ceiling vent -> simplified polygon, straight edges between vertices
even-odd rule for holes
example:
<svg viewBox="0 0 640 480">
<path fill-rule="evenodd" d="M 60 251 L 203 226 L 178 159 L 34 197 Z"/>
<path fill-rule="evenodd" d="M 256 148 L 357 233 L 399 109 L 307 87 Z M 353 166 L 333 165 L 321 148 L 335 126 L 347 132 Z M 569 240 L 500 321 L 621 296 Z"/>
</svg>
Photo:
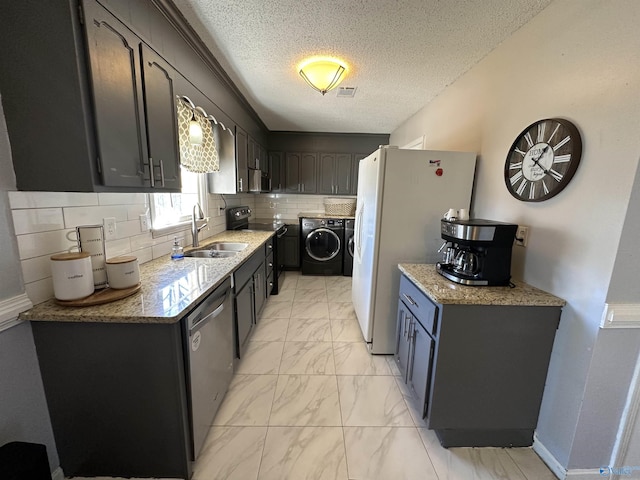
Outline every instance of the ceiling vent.
<svg viewBox="0 0 640 480">
<path fill-rule="evenodd" d="M 354 98 L 357 87 L 338 87 L 336 97 L 341 98 Z"/>
</svg>

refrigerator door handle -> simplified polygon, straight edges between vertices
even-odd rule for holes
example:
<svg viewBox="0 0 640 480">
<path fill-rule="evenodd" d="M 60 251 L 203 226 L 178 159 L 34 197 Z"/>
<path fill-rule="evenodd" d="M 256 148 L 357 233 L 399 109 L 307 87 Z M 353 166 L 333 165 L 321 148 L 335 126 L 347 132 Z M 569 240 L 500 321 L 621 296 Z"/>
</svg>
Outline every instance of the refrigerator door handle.
<svg viewBox="0 0 640 480">
<path fill-rule="evenodd" d="M 362 209 L 364 208 L 364 204 L 356 213 L 355 231 L 356 233 L 354 236 L 354 251 L 357 252 L 357 257 L 359 261 L 361 258 L 361 253 L 362 231 Z"/>
</svg>

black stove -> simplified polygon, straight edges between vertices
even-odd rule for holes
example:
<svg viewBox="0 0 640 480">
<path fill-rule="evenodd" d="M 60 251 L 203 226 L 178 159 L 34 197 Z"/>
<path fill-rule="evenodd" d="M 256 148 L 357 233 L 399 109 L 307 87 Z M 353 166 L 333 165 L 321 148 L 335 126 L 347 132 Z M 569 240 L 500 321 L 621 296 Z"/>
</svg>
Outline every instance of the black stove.
<svg viewBox="0 0 640 480">
<path fill-rule="evenodd" d="M 248 206 L 240 206 L 226 209 L 226 222 L 227 230 L 268 231 L 276 232 L 276 240 L 274 243 L 274 277 L 273 286 L 271 294 L 278 294 L 280 286 L 284 280 L 284 271 L 283 238 L 287 231 L 286 225 L 280 221 L 272 219 L 253 219 L 249 221 L 252 211 Z"/>
</svg>

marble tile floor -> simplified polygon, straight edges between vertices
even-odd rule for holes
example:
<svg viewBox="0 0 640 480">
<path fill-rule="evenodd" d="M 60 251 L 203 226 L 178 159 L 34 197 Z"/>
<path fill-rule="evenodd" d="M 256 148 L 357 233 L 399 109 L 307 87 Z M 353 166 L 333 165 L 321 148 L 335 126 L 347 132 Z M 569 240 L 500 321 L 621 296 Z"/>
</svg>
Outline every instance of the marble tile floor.
<svg viewBox="0 0 640 480">
<path fill-rule="evenodd" d="M 245 357 L 240 363 L 229 390 L 217 414 L 194 470 L 193 480 L 341 479 L 382 480 L 554 480 L 555 476 L 530 448 L 503 449 L 497 448 L 442 448 L 433 432 L 427 429 L 417 414 L 411 395 L 402 382 L 392 356 L 371 356 L 366 349 L 351 302 L 350 277 L 317 277 L 288 272 L 281 293 L 269 299 L 259 323 L 251 338 Z"/>
</svg>

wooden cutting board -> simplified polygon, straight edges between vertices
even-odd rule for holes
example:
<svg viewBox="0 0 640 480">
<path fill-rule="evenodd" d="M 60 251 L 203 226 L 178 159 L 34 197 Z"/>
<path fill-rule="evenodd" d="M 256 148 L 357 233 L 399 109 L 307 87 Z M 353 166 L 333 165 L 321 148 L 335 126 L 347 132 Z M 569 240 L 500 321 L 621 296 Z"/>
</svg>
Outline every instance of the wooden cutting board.
<svg viewBox="0 0 640 480">
<path fill-rule="evenodd" d="M 100 290 L 87 297 L 74 300 L 61 300 L 55 299 L 56 303 L 63 306 L 82 307 L 98 305 L 108 303 L 122 299 L 137 293 L 141 288 L 140 282 L 138 285 L 124 289 L 115 289 L 109 288 Z"/>
</svg>

